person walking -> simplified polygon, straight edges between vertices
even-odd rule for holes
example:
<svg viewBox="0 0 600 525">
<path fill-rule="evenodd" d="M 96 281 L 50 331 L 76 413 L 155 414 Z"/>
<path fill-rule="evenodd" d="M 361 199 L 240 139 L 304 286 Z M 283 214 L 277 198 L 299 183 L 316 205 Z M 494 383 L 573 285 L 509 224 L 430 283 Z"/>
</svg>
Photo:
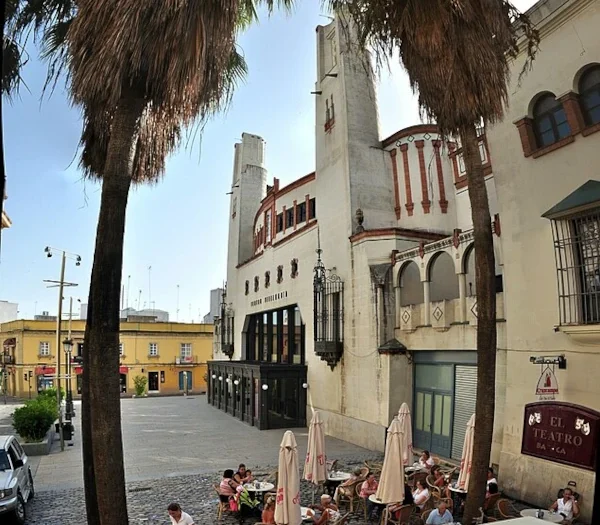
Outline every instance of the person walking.
<svg viewBox="0 0 600 525">
<path fill-rule="evenodd" d="M 181 506 L 177 503 L 171 503 L 168 507 L 168 513 L 170 517 L 172 525 L 196 525 L 190 515 L 182 511 Z"/>
</svg>

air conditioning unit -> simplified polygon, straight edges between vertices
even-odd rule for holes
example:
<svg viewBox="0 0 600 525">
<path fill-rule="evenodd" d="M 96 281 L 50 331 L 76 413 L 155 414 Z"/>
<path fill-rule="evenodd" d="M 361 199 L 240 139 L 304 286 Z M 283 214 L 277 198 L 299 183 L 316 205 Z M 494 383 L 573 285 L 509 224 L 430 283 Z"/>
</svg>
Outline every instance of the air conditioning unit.
<svg viewBox="0 0 600 525">
<path fill-rule="evenodd" d="M 176 357 L 175 360 L 175 362 L 178 366 L 181 362 L 181 361 L 180 357 Z"/>
</svg>

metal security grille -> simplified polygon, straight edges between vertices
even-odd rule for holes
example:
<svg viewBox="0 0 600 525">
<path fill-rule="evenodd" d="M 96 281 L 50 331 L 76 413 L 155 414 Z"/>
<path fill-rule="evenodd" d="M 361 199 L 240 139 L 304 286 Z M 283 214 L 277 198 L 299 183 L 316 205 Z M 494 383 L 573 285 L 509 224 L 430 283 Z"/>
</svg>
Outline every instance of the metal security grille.
<svg viewBox="0 0 600 525">
<path fill-rule="evenodd" d="M 586 212 L 564 219 L 552 221 L 556 262 L 560 317 L 560 325 L 579 324 L 592 324 L 600 322 L 600 213 L 596 210 L 594 213 Z"/>
<path fill-rule="evenodd" d="M 455 371 L 454 417 L 453 425 L 452 448 L 452 458 L 461 460 L 466 429 L 469 419 L 475 412 L 476 393 L 477 381 L 477 368 L 474 366 L 461 366 L 457 365 Z"/>
</svg>

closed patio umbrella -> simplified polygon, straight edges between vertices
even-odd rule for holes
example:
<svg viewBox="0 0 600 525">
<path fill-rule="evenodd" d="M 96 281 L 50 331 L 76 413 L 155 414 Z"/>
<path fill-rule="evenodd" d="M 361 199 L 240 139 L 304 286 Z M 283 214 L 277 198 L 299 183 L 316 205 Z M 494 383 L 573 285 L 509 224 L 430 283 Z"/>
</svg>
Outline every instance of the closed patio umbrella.
<svg viewBox="0 0 600 525">
<path fill-rule="evenodd" d="M 325 438 L 322 419 L 319 412 L 315 410 L 309 429 L 307 453 L 305 461 L 303 479 L 317 485 L 327 480 L 325 446 Z"/>
<path fill-rule="evenodd" d="M 404 443 L 403 464 L 406 466 L 413 463 L 413 458 L 412 428 L 410 411 L 407 403 L 403 403 L 400 408 L 398 417 L 404 436 Z"/>
<path fill-rule="evenodd" d="M 302 522 L 300 500 L 300 482 L 296 439 L 292 431 L 286 431 L 281 442 L 279 455 L 278 476 L 275 515 L 275 523 L 278 525 L 298 525 Z"/>
<path fill-rule="evenodd" d="M 403 501 L 405 493 L 404 478 L 403 456 L 404 446 L 404 435 L 397 415 L 393 420 L 387 432 L 388 433 L 383 466 L 376 496 L 383 504 L 398 503 Z"/>
<path fill-rule="evenodd" d="M 470 476 L 472 464 L 473 447 L 475 424 L 475 414 L 473 414 L 469 420 L 467 425 L 464 442 L 461 460 L 461 464 L 458 481 L 458 488 L 468 490 Z"/>
</svg>

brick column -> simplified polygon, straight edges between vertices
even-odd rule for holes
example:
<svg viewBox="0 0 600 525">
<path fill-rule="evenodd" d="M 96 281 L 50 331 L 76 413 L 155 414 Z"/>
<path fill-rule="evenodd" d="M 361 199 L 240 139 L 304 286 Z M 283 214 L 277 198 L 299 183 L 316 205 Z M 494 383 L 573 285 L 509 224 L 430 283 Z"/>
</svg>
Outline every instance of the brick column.
<svg viewBox="0 0 600 525">
<path fill-rule="evenodd" d="M 408 144 L 402 144 L 400 148 L 403 158 L 403 165 L 405 186 L 406 196 L 406 204 L 405 206 L 409 216 L 413 216 L 414 204 L 412 198 L 411 184 L 409 163 L 407 149 L 408 151 Z"/>
<path fill-rule="evenodd" d="M 416 140 L 415 145 L 418 150 L 422 194 L 422 204 L 424 213 L 426 214 L 430 213 L 431 202 L 429 198 L 427 183 L 427 175 L 423 149 L 425 140 Z"/>
<path fill-rule="evenodd" d="M 447 213 L 448 207 L 448 202 L 446 198 L 445 190 L 445 186 L 443 172 L 443 168 L 442 164 L 440 151 L 441 145 L 441 141 L 436 140 L 432 142 L 434 148 L 438 180 L 439 192 L 440 198 L 439 203 L 442 213 Z"/>
<path fill-rule="evenodd" d="M 398 173 L 397 164 L 397 149 L 393 149 L 389 152 L 391 157 L 393 178 L 394 189 L 395 201 L 395 211 L 397 220 L 401 219 L 401 207 L 399 189 Z"/>
<path fill-rule="evenodd" d="M 580 133 L 582 129 L 586 127 L 579 101 L 579 95 L 572 91 L 562 96 L 559 100 L 563 105 L 567 119 L 573 135 Z"/>
<path fill-rule="evenodd" d="M 518 130 L 522 146 L 523 152 L 525 157 L 529 157 L 534 153 L 537 148 L 537 145 L 533 128 L 533 124 L 532 120 L 528 117 L 524 117 L 514 123 Z"/>
</svg>

